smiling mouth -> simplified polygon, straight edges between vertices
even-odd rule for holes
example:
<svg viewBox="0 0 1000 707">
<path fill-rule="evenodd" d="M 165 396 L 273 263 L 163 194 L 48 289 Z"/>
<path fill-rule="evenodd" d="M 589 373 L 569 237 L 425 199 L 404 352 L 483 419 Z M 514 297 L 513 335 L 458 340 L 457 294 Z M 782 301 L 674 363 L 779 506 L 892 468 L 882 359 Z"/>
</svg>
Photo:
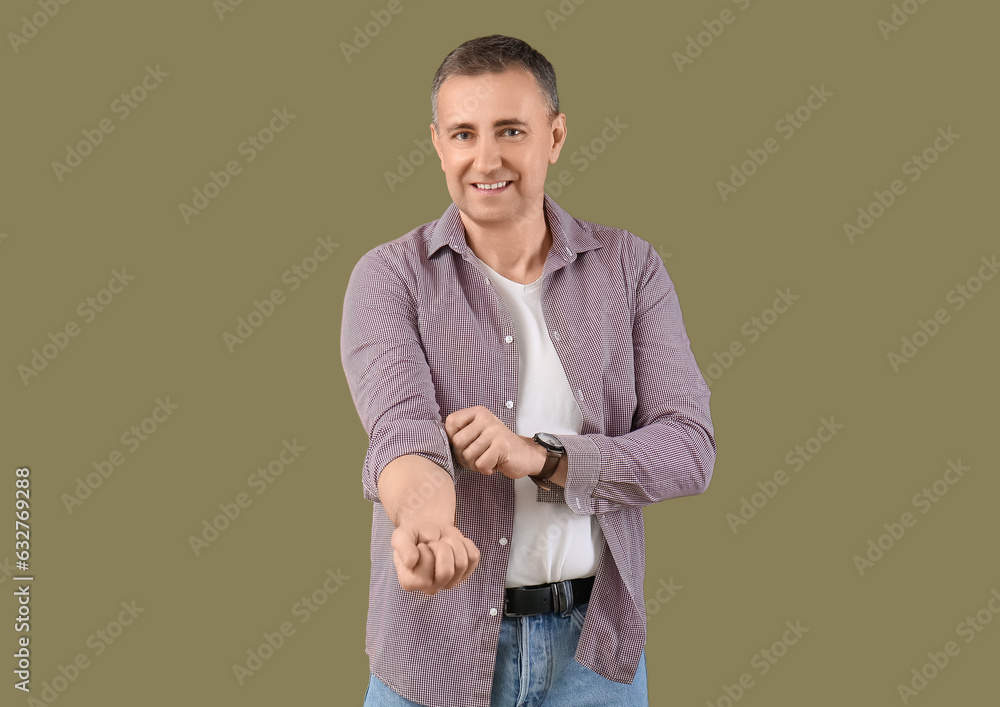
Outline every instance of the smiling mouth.
<svg viewBox="0 0 1000 707">
<path fill-rule="evenodd" d="M 474 188 L 481 192 L 499 192 L 505 190 L 512 180 L 508 180 L 506 181 L 502 181 L 491 183 L 473 183 Z"/>
</svg>

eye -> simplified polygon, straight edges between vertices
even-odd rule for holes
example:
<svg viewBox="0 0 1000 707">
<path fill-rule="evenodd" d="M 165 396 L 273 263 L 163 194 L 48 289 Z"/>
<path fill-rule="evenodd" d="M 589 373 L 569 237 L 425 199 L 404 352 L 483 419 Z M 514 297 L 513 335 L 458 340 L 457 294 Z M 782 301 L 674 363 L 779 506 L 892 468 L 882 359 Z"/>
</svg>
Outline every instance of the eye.
<svg viewBox="0 0 1000 707">
<path fill-rule="evenodd" d="M 514 128 L 511 128 L 507 129 L 503 132 L 514 132 L 521 133 L 523 132 L 518 129 Z"/>
<path fill-rule="evenodd" d="M 462 132 L 455 134 L 453 137 L 460 140 L 458 141 L 465 141 L 461 139 L 460 138 L 461 135 L 468 135 L 471 133 L 466 132 Z"/>
</svg>

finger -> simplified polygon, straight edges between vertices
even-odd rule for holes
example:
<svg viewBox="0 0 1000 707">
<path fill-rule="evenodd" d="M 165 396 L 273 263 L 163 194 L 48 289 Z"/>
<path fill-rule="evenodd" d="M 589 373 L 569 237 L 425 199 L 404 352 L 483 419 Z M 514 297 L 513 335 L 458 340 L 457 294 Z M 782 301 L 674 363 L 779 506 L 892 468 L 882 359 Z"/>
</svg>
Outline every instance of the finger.
<svg viewBox="0 0 1000 707">
<path fill-rule="evenodd" d="M 470 464 L 467 468 L 473 469 L 485 473 L 491 473 L 495 465 L 486 466 L 486 460 L 482 458 L 485 452 L 489 449 L 490 441 L 488 437 L 484 434 L 480 434 L 476 439 L 472 440 L 464 450 L 464 455 Z"/>
<path fill-rule="evenodd" d="M 400 587 L 404 590 L 411 591 L 417 588 L 417 580 L 414 574 L 414 570 L 406 567 L 401 560 L 398 552 L 394 551 L 394 562 Z"/>
<path fill-rule="evenodd" d="M 459 430 L 451 436 L 451 443 L 457 450 L 464 454 L 468 455 L 468 447 L 480 437 L 482 430 L 478 424 L 470 423 Z"/>
<path fill-rule="evenodd" d="M 452 528 L 444 539 L 451 544 L 455 560 L 455 575 L 453 581 L 449 583 L 448 588 L 456 586 L 469 576 L 479 561 L 479 550 L 472 541 L 464 536 L 457 528 Z"/>
<path fill-rule="evenodd" d="M 468 566 L 458 582 L 459 584 L 469 577 L 479 564 L 481 557 L 480 551 L 471 539 L 463 537 L 463 544 L 468 560 Z"/>
<path fill-rule="evenodd" d="M 433 594 L 432 588 L 433 582 L 434 560 L 434 554 L 426 543 L 419 543 L 417 547 L 419 555 L 419 560 L 415 567 L 407 573 L 408 586 L 403 587 L 407 589 Z"/>
<path fill-rule="evenodd" d="M 461 455 L 464 460 L 463 464 L 466 468 L 488 474 L 494 471 L 496 464 L 487 464 L 493 458 L 483 459 L 482 457 L 489 449 L 492 443 L 492 439 L 486 430 L 479 430 L 476 437 L 470 437 L 469 441 L 462 446 Z M 463 430 L 463 435 L 467 430 Z"/>
<path fill-rule="evenodd" d="M 464 450 L 459 445 L 453 444 L 452 449 L 455 459 L 462 467 L 469 468 L 467 464 L 467 460 L 464 455 Z"/>
<path fill-rule="evenodd" d="M 495 472 L 499 465 L 499 456 L 496 450 L 496 445 L 489 445 L 479 453 L 478 457 L 475 459 L 473 468 L 484 474 L 489 475 Z"/>
<path fill-rule="evenodd" d="M 397 528 L 393 533 L 391 537 L 391 545 L 398 556 L 403 566 L 408 569 L 413 569 L 420 557 L 417 546 L 415 532 L 405 528 Z"/>
<path fill-rule="evenodd" d="M 450 544 L 444 541 L 439 540 L 429 544 L 430 549 L 434 552 L 434 572 L 432 584 L 435 592 L 445 587 L 454 578 L 455 570 L 455 564 L 454 553 Z"/>
<path fill-rule="evenodd" d="M 467 425 L 469 421 L 475 417 L 475 408 L 465 408 L 453 412 L 445 418 L 445 427 L 446 431 L 450 437 Z"/>
<path fill-rule="evenodd" d="M 470 561 L 468 554 L 468 550 L 464 542 L 464 538 L 458 531 L 454 535 L 450 535 L 447 539 L 453 552 L 454 562 L 454 577 L 442 589 L 450 589 L 459 584 L 466 575 Z"/>
</svg>

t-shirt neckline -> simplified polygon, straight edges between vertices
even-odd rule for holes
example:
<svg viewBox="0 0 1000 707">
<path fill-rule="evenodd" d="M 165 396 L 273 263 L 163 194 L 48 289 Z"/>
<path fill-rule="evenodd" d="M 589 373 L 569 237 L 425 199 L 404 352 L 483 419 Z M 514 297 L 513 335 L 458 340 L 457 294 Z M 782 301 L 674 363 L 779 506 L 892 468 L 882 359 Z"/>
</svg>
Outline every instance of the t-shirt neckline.
<svg viewBox="0 0 1000 707">
<path fill-rule="evenodd" d="M 517 282 L 510 279 L 497 272 L 483 261 L 477 257 L 480 263 L 491 273 L 497 276 L 503 284 L 507 284 L 511 287 L 520 289 L 525 292 L 529 292 L 537 289 L 540 285 L 542 279 L 542 275 L 534 281 L 526 284 Z"/>
</svg>

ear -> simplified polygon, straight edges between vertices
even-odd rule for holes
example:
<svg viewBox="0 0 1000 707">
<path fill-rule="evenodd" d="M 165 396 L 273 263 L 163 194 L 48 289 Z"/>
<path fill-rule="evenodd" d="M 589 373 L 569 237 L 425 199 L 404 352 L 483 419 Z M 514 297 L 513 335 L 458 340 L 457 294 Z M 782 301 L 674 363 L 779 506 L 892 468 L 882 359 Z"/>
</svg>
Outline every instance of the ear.
<svg viewBox="0 0 1000 707">
<path fill-rule="evenodd" d="M 567 137 L 566 117 L 566 113 L 560 113 L 554 120 L 550 129 L 550 136 L 553 142 L 549 157 L 549 164 L 556 164 Z"/>
<path fill-rule="evenodd" d="M 438 138 L 435 127 L 433 121 L 430 125 L 432 143 L 439 157 L 440 162 L 442 171 L 444 171 L 444 165 L 443 154 L 439 143 Z"/>
</svg>

